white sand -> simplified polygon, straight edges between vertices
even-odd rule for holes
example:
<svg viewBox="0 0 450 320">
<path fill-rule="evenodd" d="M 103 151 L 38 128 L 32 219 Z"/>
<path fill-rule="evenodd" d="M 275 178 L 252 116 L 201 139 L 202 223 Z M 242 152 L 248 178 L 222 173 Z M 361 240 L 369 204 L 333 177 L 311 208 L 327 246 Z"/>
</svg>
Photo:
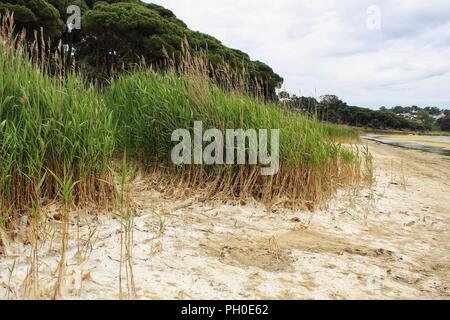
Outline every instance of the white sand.
<svg viewBox="0 0 450 320">
<path fill-rule="evenodd" d="M 144 185 L 138 186 L 133 198 L 140 210 L 135 220 L 133 269 L 138 299 L 324 299 L 419 298 L 450 298 L 450 162 L 436 155 L 400 149 L 368 142 L 375 159 L 376 181 L 372 201 L 367 190 L 358 192 L 341 191 L 330 204 L 328 209 L 312 212 L 281 209 L 268 213 L 261 204 L 230 205 L 204 202 L 194 198 L 170 197 Z M 83 214 L 81 233 L 81 249 L 90 253 L 81 263 L 77 256 L 76 226 L 72 224 L 67 264 L 62 289 L 62 299 L 118 299 L 119 295 L 120 223 L 110 214 Z M 51 241 L 52 228 L 47 227 L 47 239 L 39 249 L 39 282 L 34 294 L 24 279 L 30 264 L 31 245 L 23 245 L 24 236 L 12 240 L 2 237 L 7 242 L 5 255 L 0 258 L 0 298 L 51 298 L 59 256 L 59 236 Z M 12 273 L 7 269 L 14 266 Z"/>
</svg>

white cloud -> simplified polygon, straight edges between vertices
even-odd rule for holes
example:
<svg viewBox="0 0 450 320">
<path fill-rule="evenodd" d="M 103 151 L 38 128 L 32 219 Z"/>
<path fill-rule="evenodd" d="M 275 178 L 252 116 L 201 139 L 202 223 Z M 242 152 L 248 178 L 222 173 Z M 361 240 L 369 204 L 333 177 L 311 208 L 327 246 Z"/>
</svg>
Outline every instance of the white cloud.
<svg viewBox="0 0 450 320">
<path fill-rule="evenodd" d="M 170 9 L 191 28 L 213 35 L 226 45 L 247 52 L 251 57 L 267 63 L 278 73 L 285 78 L 285 87 L 290 91 L 307 95 L 336 94 L 351 104 L 371 107 L 418 104 L 450 108 L 450 1 L 446 0 L 304 0 L 243 0 L 239 1 L 221 0 L 198 0 L 191 2 L 183 0 L 155 1 Z M 381 30 L 367 30 L 367 7 L 377 5 L 381 10 Z"/>
</svg>

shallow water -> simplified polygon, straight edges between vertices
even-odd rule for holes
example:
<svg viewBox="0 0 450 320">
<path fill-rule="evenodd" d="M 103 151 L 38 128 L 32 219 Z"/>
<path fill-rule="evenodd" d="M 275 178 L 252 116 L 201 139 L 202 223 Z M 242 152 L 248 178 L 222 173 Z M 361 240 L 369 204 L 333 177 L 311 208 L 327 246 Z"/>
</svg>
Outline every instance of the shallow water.
<svg viewBox="0 0 450 320">
<path fill-rule="evenodd" d="M 375 141 L 380 143 L 387 144 L 399 147 L 417 150 L 445 155 L 450 157 L 450 136 L 402 136 L 400 140 L 398 135 L 379 135 L 369 134 L 361 138 L 365 139 Z M 440 144 L 443 146 L 436 146 L 436 144 Z"/>
</svg>

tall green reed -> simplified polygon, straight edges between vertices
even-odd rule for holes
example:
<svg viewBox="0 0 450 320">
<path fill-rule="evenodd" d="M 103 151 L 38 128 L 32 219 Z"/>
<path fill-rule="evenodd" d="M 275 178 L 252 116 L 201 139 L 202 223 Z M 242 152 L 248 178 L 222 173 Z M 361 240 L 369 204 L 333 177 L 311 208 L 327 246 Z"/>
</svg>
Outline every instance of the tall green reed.
<svg viewBox="0 0 450 320">
<path fill-rule="evenodd" d="M 329 195 L 337 185 L 347 178 L 357 180 L 358 174 L 354 164 L 358 157 L 357 153 L 342 146 L 333 139 L 337 136 L 354 136 L 350 130 L 321 123 L 307 116 L 273 103 L 267 103 L 238 92 L 225 92 L 202 74 L 181 75 L 177 72 L 173 71 L 162 74 L 147 70 L 141 70 L 129 75 L 122 76 L 112 81 L 109 90 L 105 93 L 107 104 L 113 111 L 113 116 L 118 129 L 118 148 L 126 148 L 130 155 L 150 165 L 161 165 L 175 171 L 189 186 L 206 187 L 214 194 L 221 192 L 227 192 L 238 197 L 248 195 L 261 199 L 272 200 L 277 197 L 287 196 L 294 202 L 306 204 L 319 201 Z M 173 167 L 170 162 L 170 152 L 174 145 L 170 138 L 174 129 L 183 128 L 193 131 L 194 121 L 203 121 L 204 130 L 216 127 L 223 132 L 227 129 L 280 129 L 280 155 L 281 169 L 279 174 L 273 177 L 260 177 L 257 166 L 228 165 L 224 166 L 195 166 Z"/>
<path fill-rule="evenodd" d="M 52 76 L 43 71 L 41 63 L 37 64 L 29 54 L 25 45 L 2 28 L 0 47 L 0 209 L 2 214 L 11 209 L 15 211 L 26 210 L 39 199 L 54 199 L 60 192 L 61 187 L 56 178 L 64 176 L 65 167 L 74 179 L 81 182 L 75 187 L 74 198 L 76 203 L 86 201 L 98 201 L 108 198 L 110 187 L 105 181 L 109 180 L 109 167 L 115 147 L 115 130 L 111 114 L 100 95 L 80 77 L 72 74 Z M 46 174 L 50 170 L 53 174 Z"/>
<path fill-rule="evenodd" d="M 13 38 L 8 28 L 2 28 L 0 47 L 0 207 L 2 219 L 8 214 L 8 219 L 21 210 L 26 210 L 44 199 L 57 199 L 62 187 L 58 180 L 67 176 L 78 182 L 73 189 L 73 203 L 105 200 L 111 197 L 113 185 L 110 169 L 113 156 L 126 150 L 129 156 L 154 168 L 164 167 L 174 181 L 190 186 L 208 189 L 212 195 L 221 193 L 236 197 L 251 196 L 272 201 L 282 197 L 288 197 L 292 204 L 298 203 L 310 206 L 326 198 L 341 184 L 359 180 L 359 153 L 344 147 L 335 139 L 345 137 L 353 139 L 357 135 L 352 130 L 323 123 L 274 103 L 265 102 L 238 91 L 239 83 L 227 92 L 211 81 L 204 61 L 187 59 L 181 70 L 162 73 L 142 68 L 112 80 L 109 86 L 101 92 L 86 83 L 81 76 L 71 74 L 48 75 L 46 64 L 53 57 L 53 66 L 61 61 L 57 54 L 35 57 L 31 55 L 21 40 Z M 193 121 L 202 121 L 205 129 L 280 129 L 280 173 L 269 178 L 260 176 L 258 166 L 239 165 L 174 167 L 170 161 L 171 148 L 175 145 L 171 140 L 172 131 L 179 128 L 193 129 Z"/>
</svg>

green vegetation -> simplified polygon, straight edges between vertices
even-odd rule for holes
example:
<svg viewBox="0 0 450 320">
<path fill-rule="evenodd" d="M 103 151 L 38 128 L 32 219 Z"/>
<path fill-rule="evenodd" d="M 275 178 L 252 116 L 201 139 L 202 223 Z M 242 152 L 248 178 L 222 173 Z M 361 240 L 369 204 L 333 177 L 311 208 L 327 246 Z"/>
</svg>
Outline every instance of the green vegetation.
<svg viewBox="0 0 450 320">
<path fill-rule="evenodd" d="M 352 137 L 356 134 L 350 130 L 322 124 L 314 119 L 273 103 L 267 103 L 238 92 L 226 92 L 210 81 L 208 73 L 196 72 L 181 74 L 174 70 L 162 73 L 146 69 L 123 75 L 111 81 L 110 85 L 101 91 L 88 85 L 78 76 L 67 74 L 63 77 L 48 75 L 39 68 L 43 62 L 32 63 L 26 54 L 22 54 L 22 44 L 11 41 L 11 35 L 5 33 L 3 29 L 0 52 L 0 216 L 14 219 L 18 211 L 28 212 L 30 207 L 39 206 L 49 200 L 64 198 L 70 189 L 70 204 L 82 204 L 88 201 L 97 203 L 112 197 L 113 182 L 111 171 L 116 157 L 122 157 L 125 151 L 135 163 L 144 164 L 146 168 L 157 170 L 169 179 L 175 179 L 177 185 L 208 190 L 213 196 L 222 193 L 228 197 L 252 197 L 270 202 L 283 197 L 293 206 L 302 205 L 312 207 L 328 197 L 341 184 L 357 182 L 361 177 L 359 152 L 343 147 L 334 139 L 338 136 Z M 170 160 L 170 151 L 175 144 L 169 139 L 173 130 L 179 128 L 191 128 L 196 120 L 202 120 L 205 127 L 228 128 L 280 129 L 280 171 L 276 176 L 261 177 L 258 166 L 244 165 L 175 167 Z M 191 66 L 182 70 L 196 70 Z"/>
<path fill-rule="evenodd" d="M 30 38 L 33 37 L 34 30 L 40 30 L 40 28 L 44 28 L 46 36 L 53 38 L 62 36 L 65 24 L 60 18 L 60 12 L 50 2 L 60 2 L 58 1 L 32 0 L 14 0 L 0 1 L 0 2 L 0 14 L 3 14 L 7 11 L 14 12 L 16 25 L 19 31 L 25 28 Z"/>
<path fill-rule="evenodd" d="M 386 129 L 407 130 L 414 131 L 449 130 L 448 122 L 449 111 L 431 107 L 421 108 L 416 106 L 410 107 L 396 107 L 389 109 L 383 107 L 379 110 L 350 106 L 336 96 L 332 95 L 321 96 L 320 102 L 311 97 L 290 97 L 287 92 L 282 92 L 278 95 L 287 105 L 295 109 L 299 109 L 311 114 L 315 115 L 321 119 L 333 123 L 373 129 Z"/>
<path fill-rule="evenodd" d="M 431 130 L 436 131 L 442 130 L 443 131 L 450 131 L 450 110 L 443 110 L 436 107 L 429 107 L 421 108 L 416 106 L 406 107 L 397 106 L 390 109 L 387 109 L 383 107 L 379 110 L 385 111 L 392 112 L 398 115 L 401 115 L 421 124 L 429 131 Z"/>
<path fill-rule="evenodd" d="M 119 147 L 126 147 L 129 154 L 144 161 L 166 166 L 170 166 L 170 152 L 174 145 L 171 141 L 171 135 L 174 130 L 180 128 L 189 128 L 193 130 L 194 121 L 202 121 L 205 128 L 217 128 L 223 131 L 227 128 L 257 129 L 280 128 L 280 172 L 274 177 L 267 178 L 259 175 L 259 166 L 189 166 L 181 168 L 175 168 L 189 186 L 207 187 L 211 194 L 222 192 L 230 192 L 237 197 L 250 195 L 258 199 L 269 200 L 287 195 L 295 202 L 314 202 L 319 201 L 331 192 L 340 180 L 348 175 L 358 157 L 354 152 L 342 147 L 331 138 L 339 136 L 355 137 L 355 132 L 348 129 L 323 124 L 307 116 L 301 115 L 292 110 L 281 108 L 276 104 L 262 102 L 239 93 L 226 93 L 203 76 L 199 75 L 180 77 L 174 72 L 160 74 L 150 71 L 142 71 L 113 81 L 107 95 L 107 104 L 113 108 L 119 132 Z M 339 176 L 340 168 L 345 174 Z"/>
<path fill-rule="evenodd" d="M 0 14 L 7 10 L 14 11 L 18 32 L 25 28 L 30 42 L 34 40 L 33 30 L 44 30 L 43 38 L 51 37 L 52 47 L 57 47 L 60 40 L 71 47 L 77 67 L 94 80 L 105 82 L 120 70 L 128 70 L 143 60 L 160 69 L 166 69 L 174 64 L 179 65 L 186 55 L 183 51 L 188 50 L 191 55 L 205 55 L 208 60 L 208 73 L 224 87 L 228 85 L 228 77 L 245 76 L 245 81 L 249 91 L 269 99 L 276 98 L 275 89 L 281 86 L 283 79 L 264 63 L 251 60 L 248 55 L 240 51 L 226 47 L 218 39 L 202 33 L 192 31 L 169 10 L 157 5 L 145 3 L 138 0 L 109 0 L 105 1 L 87 0 L 0 0 Z M 66 31 L 67 7 L 73 4 L 77 5 L 82 9 L 81 30 L 75 30 L 70 34 Z"/>
<path fill-rule="evenodd" d="M 446 110 L 445 112 L 445 116 L 437 120 L 437 125 L 442 129 L 440 130 L 446 131 L 450 131 L 450 110 Z"/>
<path fill-rule="evenodd" d="M 56 177 L 68 177 L 79 182 L 75 187 L 76 201 L 98 201 L 109 196 L 109 185 L 103 181 L 109 180 L 109 166 L 115 147 L 115 130 L 110 112 L 94 88 L 88 86 L 79 78 L 69 74 L 66 78 L 48 76 L 44 74 L 26 58 L 15 50 L 12 43 L 3 44 L 0 40 L 0 197 L 1 201 L 0 208 L 3 213 L 10 209 L 22 209 L 30 204 L 38 205 L 43 198 L 55 198 L 62 192 Z M 8 35 L 2 33 L 0 39 L 8 39 Z"/>
</svg>

